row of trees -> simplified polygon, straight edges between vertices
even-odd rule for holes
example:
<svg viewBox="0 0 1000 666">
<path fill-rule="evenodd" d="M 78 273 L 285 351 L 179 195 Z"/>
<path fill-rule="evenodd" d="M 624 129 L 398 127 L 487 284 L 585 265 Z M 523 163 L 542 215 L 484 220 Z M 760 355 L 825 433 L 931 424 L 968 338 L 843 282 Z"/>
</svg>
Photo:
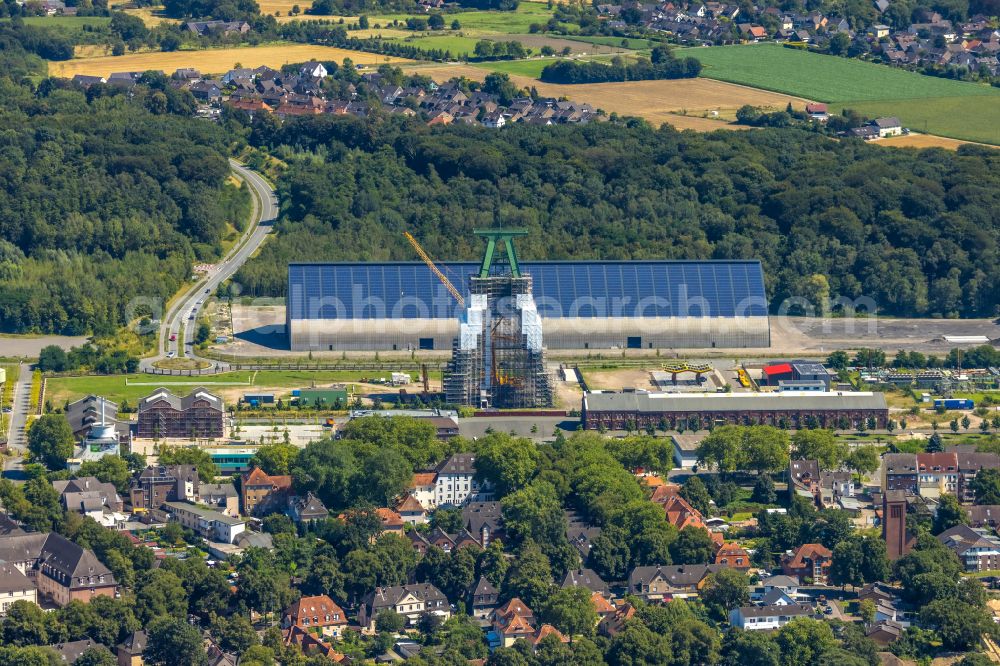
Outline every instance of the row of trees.
<svg viewBox="0 0 1000 666">
<path fill-rule="evenodd" d="M 608 64 L 596 61 L 561 60 L 545 66 L 539 78 L 544 82 L 567 84 L 635 81 L 641 80 L 691 78 L 697 77 L 701 70 L 701 63 L 697 59 L 689 57 L 677 59 L 664 47 L 657 47 L 653 50 L 652 59 L 639 58 L 634 61 L 627 61 L 617 56 Z"/>
</svg>

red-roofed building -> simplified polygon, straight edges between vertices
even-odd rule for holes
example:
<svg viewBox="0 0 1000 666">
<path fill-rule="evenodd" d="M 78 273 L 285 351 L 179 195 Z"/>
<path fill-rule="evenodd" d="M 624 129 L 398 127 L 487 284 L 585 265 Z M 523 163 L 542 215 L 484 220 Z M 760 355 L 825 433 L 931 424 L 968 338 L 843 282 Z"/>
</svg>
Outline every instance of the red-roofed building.
<svg viewBox="0 0 1000 666">
<path fill-rule="evenodd" d="M 284 633 L 284 640 L 286 645 L 296 645 L 306 656 L 321 655 L 328 658 L 334 663 L 340 663 L 346 661 L 346 656 L 336 651 L 329 644 L 298 626 L 294 625 Z"/>
<path fill-rule="evenodd" d="M 381 522 L 383 534 L 389 533 L 393 534 L 402 535 L 404 522 L 399 513 L 389 508 L 382 507 L 375 510 Z"/>
<path fill-rule="evenodd" d="M 689 527 L 698 527 L 703 529 L 707 529 L 704 523 L 702 515 L 687 502 L 684 498 L 679 495 L 673 495 L 667 499 L 664 505 L 667 520 L 679 530 Z"/>
<path fill-rule="evenodd" d="M 241 510 L 244 515 L 257 515 L 266 512 L 271 509 L 284 508 L 287 503 L 287 496 L 291 489 L 292 483 L 292 477 L 285 475 L 269 476 L 259 468 L 255 468 L 243 475 L 240 491 L 241 499 Z"/>
<path fill-rule="evenodd" d="M 282 628 L 287 629 L 293 626 L 299 627 L 306 631 L 336 638 L 340 638 L 343 630 L 347 625 L 346 615 L 342 608 L 326 595 L 302 597 L 286 609 L 282 622 Z"/>
<path fill-rule="evenodd" d="M 807 578 L 816 583 L 826 582 L 827 577 L 832 560 L 832 552 L 822 545 L 813 543 L 814 544 L 804 544 L 794 551 L 787 552 L 782 558 L 782 570 L 785 575 L 798 577 L 802 580 Z"/>
<path fill-rule="evenodd" d="M 654 503 L 664 504 L 671 498 L 678 495 L 680 490 L 680 486 L 676 484 L 664 484 L 654 488 L 651 499 Z"/>
<path fill-rule="evenodd" d="M 396 509 L 404 523 L 411 525 L 423 524 L 427 522 L 427 512 L 418 500 L 411 494 L 407 494 L 405 498 L 397 505 Z"/>
<path fill-rule="evenodd" d="M 715 564 L 723 565 L 744 571 L 750 570 L 750 557 L 746 550 L 733 541 L 728 543 L 723 543 L 716 553 L 715 560 Z"/>
<path fill-rule="evenodd" d="M 779 381 L 794 380 L 795 376 L 791 363 L 782 363 L 766 366 L 762 370 L 762 383 L 769 386 L 777 386 Z"/>
</svg>

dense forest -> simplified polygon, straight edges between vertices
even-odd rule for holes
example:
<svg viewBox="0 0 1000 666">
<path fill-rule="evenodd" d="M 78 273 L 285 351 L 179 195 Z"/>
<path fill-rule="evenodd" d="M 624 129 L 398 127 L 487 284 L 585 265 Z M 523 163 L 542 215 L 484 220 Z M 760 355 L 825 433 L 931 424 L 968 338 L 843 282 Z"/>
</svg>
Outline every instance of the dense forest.
<svg viewBox="0 0 1000 666">
<path fill-rule="evenodd" d="M 511 126 L 499 131 L 463 126 L 428 128 L 417 122 L 375 115 L 367 120 L 319 116 L 279 124 L 272 117 L 258 116 L 249 132 L 250 142 L 271 150 L 291 165 L 279 183 L 285 212 L 277 238 L 236 276 L 246 295 L 283 295 L 289 260 L 415 260 L 401 232 L 412 231 L 435 259 L 446 260 L 475 259 L 481 249 L 471 229 L 496 223 L 526 227 L 533 233 L 520 245 L 524 259 L 633 258 L 759 258 L 763 262 L 773 308 L 792 295 L 817 303 L 826 296 L 871 297 L 882 312 L 906 316 L 996 316 L 1000 305 L 998 250 L 1000 191 L 1000 152 L 966 145 L 956 153 L 942 150 L 891 150 L 854 140 L 836 141 L 807 131 L 787 129 L 705 134 L 681 133 L 667 126 L 656 130 L 638 121 L 547 127 Z"/>
<path fill-rule="evenodd" d="M 229 173 L 226 138 L 216 125 L 191 118 L 193 98 L 168 87 L 164 79 L 150 77 L 148 86 L 139 86 L 132 99 L 112 88 L 97 86 L 86 93 L 46 80 L 36 90 L 0 77 L 0 285 L 0 330 L 11 332 L 38 331 L 78 334 L 114 330 L 132 312 L 128 304 L 135 297 L 166 299 L 189 277 L 193 261 L 219 256 L 228 220 L 243 224 L 249 209 L 249 195 L 226 181 Z M 22 53 L 16 62 L 31 62 Z"/>
</svg>

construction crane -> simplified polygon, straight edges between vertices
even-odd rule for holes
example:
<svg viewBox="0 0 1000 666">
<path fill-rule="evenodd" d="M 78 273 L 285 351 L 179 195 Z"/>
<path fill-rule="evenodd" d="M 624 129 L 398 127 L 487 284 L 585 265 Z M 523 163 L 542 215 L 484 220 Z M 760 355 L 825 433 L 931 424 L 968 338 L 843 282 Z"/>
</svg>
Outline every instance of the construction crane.
<svg viewBox="0 0 1000 666">
<path fill-rule="evenodd" d="M 464 297 L 445 275 L 440 271 L 415 238 L 409 232 L 403 231 L 404 235 L 424 262 L 444 285 L 463 309 L 465 305 Z"/>
</svg>

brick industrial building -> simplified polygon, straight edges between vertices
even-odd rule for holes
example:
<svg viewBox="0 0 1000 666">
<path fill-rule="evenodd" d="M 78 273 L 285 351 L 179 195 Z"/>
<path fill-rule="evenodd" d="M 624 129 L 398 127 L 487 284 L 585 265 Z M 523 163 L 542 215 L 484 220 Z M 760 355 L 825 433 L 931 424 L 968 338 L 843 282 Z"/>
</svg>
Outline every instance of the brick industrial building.
<svg viewBox="0 0 1000 666">
<path fill-rule="evenodd" d="M 141 438 L 220 438 L 224 433 L 223 425 L 224 405 L 221 399 L 202 388 L 197 388 L 190 394 L 182 398 L 161 387 L 140 402 L 138 408 L 138 424 L 137 435 Z"/>
<path fill-rule="evenodd" d="M 674 429 L 678 427 L 694 430 L 716 425 L 732 424 L 741 425 L 762 424 L 795 428 L 810 426 L 829 428 L 864 426 L 869 419 L 874 419 L 875 428 L 884 428 L 888 420 L 888 409 L 883 393 L 850 392 L 683 394 L 636 392 L 592 392 L 584 395 L 582 409 L 584 428 L 590 429 L 622 430 L 630 427 L 641 430 L 648 427 Z"/>
</svg>

